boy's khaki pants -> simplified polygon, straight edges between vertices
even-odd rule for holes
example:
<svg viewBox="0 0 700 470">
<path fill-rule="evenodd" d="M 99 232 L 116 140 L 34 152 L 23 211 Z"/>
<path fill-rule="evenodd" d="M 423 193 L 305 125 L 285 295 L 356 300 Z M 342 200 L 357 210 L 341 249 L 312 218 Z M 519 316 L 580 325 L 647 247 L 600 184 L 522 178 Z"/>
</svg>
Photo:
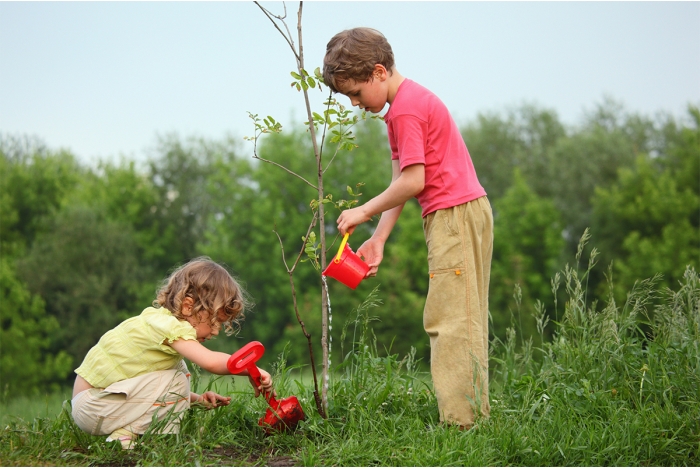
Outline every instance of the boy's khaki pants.
<svg viewBox="0 0 700 470">
<path fill-rule="evenodd" d="M 424 311 L 424 328 L 430 338 L 431 354 L 431 372 L 439 409 L 441 422 L 471 427 L 478 412 L 486 418 L 491 414 L 488 398 L 488 293 L 493 244 L 493 214 L 488 200 L 485 196 L 464 204 L 429 214 L 422 220 L 428 249 L 428 260 L 430 277 L 429 288 Z"/>
<path fill-rule="evenodd" d="M 117 430 L 123 428 L 135 434 L 144 434 L 154 419 L 158 421 L 168 418 L 163 428 L 154 431 L 161 434 L 179 432 L 179 426 L 183 411 L 189 408 L 190 384 L 186 366 L 183 361 L 174 369 L 153 372 L 115 383 L 105 388 L 94 388 L 83 391 L 72 399 L 72 415 L 77 425 L 84 431 L 92 435 L 108 435 Z"/>
</svg>

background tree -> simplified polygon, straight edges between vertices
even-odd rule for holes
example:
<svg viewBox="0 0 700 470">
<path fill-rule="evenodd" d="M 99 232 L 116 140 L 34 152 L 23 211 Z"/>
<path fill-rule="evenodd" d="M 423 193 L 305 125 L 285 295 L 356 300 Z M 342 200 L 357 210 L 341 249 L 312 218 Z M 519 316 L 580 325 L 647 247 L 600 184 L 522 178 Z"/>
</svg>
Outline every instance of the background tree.
<svg viewBox="0 0 700 470">
<path fill-rule="evenodd" d="M 617 169 L 632 166 L 637 154 L 659 149 L 661 134 L 650 119 L 627 113 L 621 105 L 608 97 L 586 115 L 581 125 L 567 130 L 559 121 L 556 112 L 527 105 L 509 110 L 505 119 L 498 114 L 478 115 L 476 122 L 463 127 L 462 133 L 473 159 L 480 181 L 485 188 L 492 202 L 502 197 L 513 184 L 513 170 L 518 167 L 527 184 L 539 197 L 551 200 L 562 216 L 564 236 L 567 242 L 566 255 L 561 261 L 569 261 L 575 253 L 581 233 L 592 224 L 592 199 L 595 187 L 608 187 L 617 179 Z"/>
<path fill-rule="evenodd" d="M 539 197 L 528 185 L 518 169 L 514 171 L 513 184 L 500 199 L 496 200 L 493 205 L 494 217 L 494 249 L 491 275 L 489 303 L 495 336 L 503 337 L 507 327 L 516 325 L 524 340 L 537 334 L 533 317 L 524 313 L 531 312 L 536 300 L 540 300 L 549 312 L 554 312 L 554 300 L 551 291 L 551 280 L 559 269 L 558 262 L 564 245 L 561 218 L 552 201 Z M 524 307 L 522 312 L 518 303 Z"/>
<path fill-rule="evenodd" d="M 531 183 L 538 195 L 552 200 L 562 216 L 564 235 L 567 245 L 567 261 L 572 259 L 581 236 L 587 227 L 591 227 L 593 233 L 597 232 L 592 225 L 592 199 L 596 187 L 603 188 L 609 187 L 616 179 L 618 169 L 631 167 L 637 155 L 650 147 L 649 135 L 653 130 L 653 124 L 647 120 L 641 120 L 638 116 L 625 114 L 624 109 L 617 103 L 611 100 L 606 100 L 584 119 L 583 125 L 566 138 L 558 140 L 551 154 L 551 158 L 546 166 L 548 170 Z"/>
<path fill-rule="evenodd" d="M 526 104 L 521 107 L 508 110 L 504 119 L 499 113 L 479 114 L 475 123 L 469 123 L 462 128 L 462 134 L 475 166 L 480 183 L 486 190 L 491 201 L 501 198 L 513 184 L 514 169 L 519 168 L 530 187 L 541 184 L 544 176 L 551 173 L 549 166 L 553 151 L 559 141 L 568 137 L 564 127 L 559 121 L 555 111 L 542 109 Z"/>
<path fill-rule="evenodd" d="M 2 234 L 0 245 L 0 256 L 21 256 L 24 250 L 31 245 L 37 234 L 46 229 L 43 225 L 52 214 L 61 207 L 65 196 L 74 188 L 80 176 L 81 170 L 74 157 L 66 151 L 50 152 L 40 140 L 28 138 L 0 135 L 0 210 L 0 227 Z"/>
<path fill-rule="evenodd" d="M 224 150 L 220 144 L 201 138 L 190 138 L 183 141 L 175 134 L 160 137 L 155 155 L 151 156 L 148 161 L 148 177 L 156 195 L 156 202 L 149 217 L 146 232 L 148 233 L 149 249 L 155 256 L 151 259 L 156 272 L 165 273 L 197 256 L 196 246 L 205 231 L 206 222 L 213 212 L 212 200 L 208 188 L 208 182 L 216 168 L 215 163 L 222 151 L 233 151 L 229 148 Z"/>
<path fill-rule="evenodd" d="M 73 366 L 77 367 L 87 352 L 101 335 L 123 320 L 139 313 L 134 309 L 141 279 L 135 242 L 129 227 L 106 219 L 98 207 L 71 206 L 60 212 L 50 223 L 50 230 L 38 236 L 28 254 L 18 264 L 18 274 L 32 292 L 39 295 L 46 303 L 46 313 L 57 319 L 61 327 L 52 333 L 51 352 L 66 351 L 74 360 Z"/>
<path fill-rule="evenodd" d="M 52 352 L 50 346 L 51 339 L 61 328 L 55 317 L 46 314 L 43 300 L 38 296 L 32 295 L 16 276 L 12 268 L 5 259 L 0 259 L 0 296 L 2 303 L 0 310 L 0 377 L 2 377 L 0 395 L 4 401 L 8 396 L 19 395 L 29 395 L 56 387 L 71 372 L 72 358 L 64 351 Z"/>
<path fill-rule="evenodd" d="M 664 279 L 660 281 L 660 285 L 675 289 L 682 278 L 686 265 L 696 266 L 700 257 L 700 115 L 696 106 L 689 109 L 692 124 L 677 131 L 677 137 L 671 139 L 665 152 L 655 157 L 644 154 L 638 156 L 633 167 L 620 169 L 615 183 L 610 188 L 597 188 L 593 203 L 599 242 L 605 261 L 614 264 L 616 298 L 620 301 L 622 297 L 634 284 L 637 279 L 651 277 L 657 273 L 664 273 Z"/>
<path fill-rule="evenodd" d="M 51 152 L 39 139 L 22 136 L 0 135 L 0 376 L 2 380 L 2 396 L 15 392 L 30 393 L 49 389 L 62 382 L 70 372 L 71 358 L 66 352 L 52 347 L 52 339 L 61 327 L 56 318 L 46 313 L 44 299 L 30 290 L 17 273 L 16 265 L 33 245 L 35 238 L 47 230 L 47 225 L 51 218 L 61 207 L 66 196 L 75 186 L 82 172 L 72 155 L 65 151 Z"/>
<path fill-rule="evenodd" d="M 110 222 L 124 228 L 135 245 L 128 248 L 135 253 L 128 253 L 128 257 L 136 256 L 139 260 L 137 277 L 131 283 L 137 291 L 134 298 L 134 315 L 151 303 L 154 298 L 159 279 L 164 278 L 171 267 L 166 268 L 163 259 L 170 250 L 168 237 L 163 237 L 163 232 L 168 232 L 162 218 L 158 217 L 158 209 L 161 204 L 161 196 L 144 169 L 132 161 L 123 160 L 118 163 L 106 162 L 99 162 L 95 169 L 85 172 L 74 192 L 70 194 L 68 205 L 88 207 L 98 212 L 101 220 Z"/>
</svg>

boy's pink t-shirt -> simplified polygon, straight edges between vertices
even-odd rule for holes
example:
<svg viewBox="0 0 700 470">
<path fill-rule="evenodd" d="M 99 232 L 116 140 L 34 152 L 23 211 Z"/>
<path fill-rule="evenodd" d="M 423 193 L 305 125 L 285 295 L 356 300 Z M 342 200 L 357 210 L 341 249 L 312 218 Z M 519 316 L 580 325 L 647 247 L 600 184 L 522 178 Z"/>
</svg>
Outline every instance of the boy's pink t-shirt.
<svg viewBox="0 0 700 470">
<path fill-rule="evenodd" d="M 424 87 L 409 79 L 404 79 L 384 119 L 386 124 L 393 160 L 399 160 L 401 170 L 413 164 L 423 164 L 425 168 L 425 187 L 416 197 L 421 206 L 423 217 L 437 210 L 457 206 L 487 194 L 479 182 L 469 153 L 457 126 L 446 107 L 437 96 Z"/>
</svg>

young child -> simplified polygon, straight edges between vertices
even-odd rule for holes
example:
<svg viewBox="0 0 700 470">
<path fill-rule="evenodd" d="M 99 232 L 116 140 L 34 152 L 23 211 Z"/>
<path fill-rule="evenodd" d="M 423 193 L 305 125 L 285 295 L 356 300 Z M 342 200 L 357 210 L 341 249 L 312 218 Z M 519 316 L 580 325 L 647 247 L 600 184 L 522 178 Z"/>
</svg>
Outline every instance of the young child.
<svg viewBox="0 0 700 470">
<path fill-rule="evenodd" d="M 488 394 L 488 290 L 493 242 L 493 222 L 492 211 L 484 190 L 479 182 L 468 151 L 456 124 L 444 104 L 430 91 L 397 72 L 391 47 L 381 32 L 368 28 L 356 28 L 338 33 L 328 43 L 324 60 L 323 75 L 325 83 L 334 92 L 346 95 L 354 106 L 378 114 L 388 103 L 390 107 L 385 116 L 392 160 L 392 181 L 386 190 L 363 205 L 342 212 L 336 221 L 341 236 L 378 214 L 382 216 L 372 236 L 356 251 L 371 266 L 367 276 L 375 276 L 383 257 L 384 245 L 406 202 L 415 196 L 422 208 L 423 226 L 428 249 L 429 285 L 423 320 L 431 345 L 431 372 L 440 414 L 440 421 L 469 429 L 475 421 L 475 410 L 487 418 L 490 413 Z"/>
<path fill-rule="evenodd" d="M 213 374 L 227 375 L 229 354 L 208 350 L 202 343 L 218 335 L 222 327 L 229 336 L 239 326 L 248 303 L 240 286 L 225 268 L 205 257 L 193 260 L 177 269 L 160 287 L 152 307 L 148 307 L 138 316 L 128 319 L 106 333 L 88 353 L 76 372 L 72 403 L 72 415 L 77 425 L 84 431 L 93 435 L 109 435 L 106 441 L 119 440 L 125 449 L 133 448 L 136 437 L 145 432 L 153 420 L 166 422 L 160 433 L 178 433 L 183 410 L 189 409 L 191 403 L 197 402 L 208 408 L 228 405 L 231 400 L 210 390 L 200 395 L 190 391 L 189 373 L 183 357 Z M 261 386 L 255 389 L 256 398 L 262 391 L 274 393 L 270 374 L 261 369 Z"/>
</svg>

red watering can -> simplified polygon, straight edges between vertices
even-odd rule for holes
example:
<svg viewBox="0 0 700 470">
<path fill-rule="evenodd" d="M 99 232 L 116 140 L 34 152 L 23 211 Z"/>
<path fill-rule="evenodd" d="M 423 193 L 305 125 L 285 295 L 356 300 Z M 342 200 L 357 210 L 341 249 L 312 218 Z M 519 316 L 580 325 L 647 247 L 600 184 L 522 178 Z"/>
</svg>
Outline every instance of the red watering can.
<svg viewBox="0 0 700 470">
<path fill-rule="evenodd" d="M 329 262 L 322 275 L 334 278 L 354 290 L 364 278 L 370 268 L 350 247 L 347 243 L 349 232 L 344 235 L 337 254 L 331 262 Z"/>
<path fill-rule="evenodd" d="M 259 425 L 265 428 L 266 433 L 270 433 L 274 431 L 282 431 L 286 429 L 293 430 L 297 426 L 299 421 L 303 421 L 305 417 L 303 410 L 297 398 L 294 396 L 278 401 L 276 400 L 271 392 L 264 392 L 264 396 L 268 403 L 269 407 L 264 418 L 260 418 Z M 260 379 L 261 375 L 259 370 L 254 363 L 263 356 L 265 348 L 261 342 L 254 341 L 249 343 L 229 357 L 227 364 L 227 368 L 231 374 L 239 374 L 247 369 L 250 376 L 257 387 L 261 385 Z"/>
</svg>

